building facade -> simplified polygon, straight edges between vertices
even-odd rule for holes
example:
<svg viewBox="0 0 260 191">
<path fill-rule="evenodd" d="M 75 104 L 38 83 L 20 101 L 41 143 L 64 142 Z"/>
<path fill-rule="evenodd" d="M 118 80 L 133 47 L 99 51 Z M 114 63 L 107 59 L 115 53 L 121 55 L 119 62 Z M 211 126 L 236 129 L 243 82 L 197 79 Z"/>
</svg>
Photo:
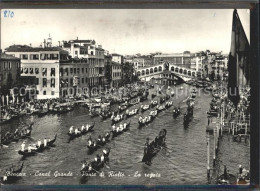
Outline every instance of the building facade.
<svg viewBox="0 0 260 191">
<path fill-rule="evenodd" d="M 182 53 L 168 54 L 166 54 L 154 55 L 154 64 L 159 64 L 161 62 L 166 62 L 181 66 L 182 67 L 190 68 L 191 62 L 191 57 L 190 53 L 185 53 L 186 52 Z"/>
<path fill-rule="evenodd" d="M 21 66 L 20 59 L 11 55 L 6 54 L 1 52 L 0 63 L 0 95 L 2 98 L 2 102 L 4 105 L 7 104 L 9 98 L 4 97 L 11 94 L 11 96 L 14 102 L 16 102 L 17 96 L 14 95 L 14 91 L 12 91 L 13 88 L 17 86 L 18 82 L 20 79 L 20 68 Z"/>
<path fill-rule="evenodd" d="M 14 45 L 6 49 L 6 54 L 12 55 L 21 59 L 21 77 L 35 77 L 36 81 L 35 94 L 31 95 L 33 99 L 41 99 L 58 98 L 60 89 L 60 79 L 59 74 L 60 66 L 60 62 L 67 60 L 68 56 L 68 52 L 63 50 L 58 47 L 43 47 L 35 48 L 28 46 Z"/>
<path fill-rule="evenodd" d="M 85 79 L 83 84 L 87 85 L 89 88 L 93 87 L 104 86 L 105 82 L 104 62 L 105 56 L 105 51 L 100 44 L 98 46 L 94 40 L 81 40 L 75 39 L 77 40 L 64 41 L 63 46 L 62 44 L 62 49 L 68 51 L 70 57 L 75 60 L 78 59 L 86 59 L 84 62 L 84 67 L 80 67 L 79 71 L 85 70 L 86 72 L 86 67 L 88 68 L 86 73 L 85 71 L 84 76 L 79 77 L 81 81 L 81 83 L 83 82 L 83 78 Z M 74 67 L 74 66 L 71 62 L 72 66 L 68 68 L 72 68 Z M 86 79 L 87 77 L 87 81 L 86 83 Z"/>
<path fill-rule="evenodd" d="M 113 60 L 111 66 L 112 82 L 112 86 L 115 87 L 119 87 L 121 85 L 122 81 L 122 64 L 120 64 L 116 62 L 113 62 Z"/>
<path fill-rule="evenodd" d="M 118 62 L 116 63 L 122 64 L 124 60 L 123 56 L 119 54 L 114 53 L 113 55 L 112 53 L 112 61 L 114 62 Z"/>
</svg>

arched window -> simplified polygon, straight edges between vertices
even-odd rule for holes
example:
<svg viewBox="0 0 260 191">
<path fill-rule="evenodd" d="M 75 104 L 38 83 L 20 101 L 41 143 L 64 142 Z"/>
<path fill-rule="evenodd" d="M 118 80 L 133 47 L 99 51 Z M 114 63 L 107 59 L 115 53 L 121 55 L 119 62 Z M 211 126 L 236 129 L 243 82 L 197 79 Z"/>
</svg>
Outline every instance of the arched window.
<svg viewBox="0 0 260 191">
<path fill-rule="evenodd" d="M 151 68 L 150 71 L 150 73 L 153 73 L 153 68 Z"/>
<path fill-rule="evenodd" d="M 175 72 L 179 72 L 178 68 L 175 68 Z"/>
<path fill-rule="evenodd" d="M 184 74 L 186 75 L 187 74 L 187 70 L 184 70 Z"/>
<path fill-rule="evenodd" d="M 192 76 L 195 77 L 195 72 L 192 72 Z"/>
<path fill-rule="evenodd" d="M 188 75 L 191 76 L 191 71 L 188 71 Z"/>
<path fill-rule="evenodd" d="M 146 74 L 149 74 L 149 69 L 146 69 Z"/>
<path fill-rule="evenodd" d="M 179 73 L 181 73 L 182 75 L 183 71 L 182 68 L 181 70 L 180 68 Z"/>
<path fill-rule="evenodd" d="M 157 67 L 155 67 L 154 70 L 154 72 L 157 72 Z"/>
<path fill-rule="evenodd" d="M 137 76 L 140 76 L 141 74 L 141 72 L 139 70 L 137 73 Z"/>
<path fill-rule="evenodd" d="M 174 67 L 171 67 L 171 71 L 174 71 Z"/>
<path fill-rule="evenodd" d="M 162 71 L 162 67 L 160 65 L 159 68 L 159 72 Z"/>
<path fill-rule="evenodd" d="M 145 75 L 145 71 L 143 69 L 142 71 L 142 75 Z"/>
</svg>

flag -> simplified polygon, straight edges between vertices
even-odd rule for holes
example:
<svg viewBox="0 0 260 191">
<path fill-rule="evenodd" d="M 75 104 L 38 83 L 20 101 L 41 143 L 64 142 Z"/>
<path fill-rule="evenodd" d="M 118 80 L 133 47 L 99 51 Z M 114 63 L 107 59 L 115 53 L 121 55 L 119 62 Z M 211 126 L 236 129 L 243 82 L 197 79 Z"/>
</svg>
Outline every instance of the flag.
<svg viewBox="0 0 260 191">
<path fill-rule="evenodd" d="M 239 93 L 239 87 L 242 87 L 249 84 L 250 67 L 249 60 L 249 44 L 245 33 L 243 27 L 236 10 L 234 10 L 233 15 L 232 31 L 231 40 L 231 47 L 229 55 L 228 68 L 229 75 L 228 82 L 228 95 L 229 99 L 233 102 L 236 107 L 238 103 L 240 98 Z"/>
</svg>

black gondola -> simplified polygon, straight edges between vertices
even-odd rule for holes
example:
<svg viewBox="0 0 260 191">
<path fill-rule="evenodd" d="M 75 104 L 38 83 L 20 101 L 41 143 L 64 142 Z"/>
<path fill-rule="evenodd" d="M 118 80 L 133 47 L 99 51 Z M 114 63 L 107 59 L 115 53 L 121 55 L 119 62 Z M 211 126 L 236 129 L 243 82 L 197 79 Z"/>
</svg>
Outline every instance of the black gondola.
<svg viewBox="0 0 260 191">
<path fill-rule="evenodd" d="M 125 113 L 126 117 L 127 118 L 131 117 L 137 114 L 138 114 L 139 110 L 140 109 L 135 109 L 131 111 L 127 113 L 128 112 Z"/>
<path fill-rule="evenodd" d="M 176 117 L 180 114 L 180 107 L 177 108 L 176 106 L 173 110 L 173 116 Z"/>
<path fill-rule="evenodd" d="M 104 137 L 105 139 L 105 141 L 101 140 L 104 138 L 100 138 L 102 139 L 95 141 L 97 142 L 92 142 L 92 143 L 91 145 L 87 145 L 88 149 L 88 154 L 91 154 L 95 151 L 102 147 L 110 141 L 109 139 L 111 134 L 110 132 L 108 135 Z"/>
<path fill-rule="evenodd" d="M 130 126 L 131 120 L 126 124 L 126 125 L 125 129 L 124 129 L 120 131 L 113 130 L 115 131 L 111 130 L 113 131 L 111 131 L 113 135 L 112 134 L 112 138 L 113 138 L 121 134 L 126 131 L 128 131 Z"/>
<path fill-rule="evenodd" d="M 88 163 L 86 162 L 84 162 L 84 166 L 83 167 L 80 171 L 82 175 L 83 176 L 87 176 L 89 174 L 95 173 L 99 173 L 99 170 L 103 168 L 109 160 L 110 149 L 109 151 L 108 149 L 107 154 L 104 154 L 103 152 L 104 157 L 104 161 L 103 162 L 101 161 L 92 161 Z"/>
<path fill-rule="evenodd" d="M 23 162 L 20 167 L 17 169 L 13 169 L 9 171 L 6 171 L 5 174 L 5 180 L 4 177 L 0 177 L 0 184 L 10 184 L 12 183 L 21 177 L 22 177 L 22 174 L 21 174 L 24 164 Z"/>
<path fill-rule="evenodd" d="M 156 101 L 152 101 L 151 103 L 151 107 L 154 107 L 158 105 L 158 101 L 154 100 Z"/>
<path fill-rule="evenodd" d="M 102 112 L 100 113 L 100 117 L 104 120 L 110 118 L 112 116 L 112 112 L 108 111 L 106 112 Z"/>
<path fill-rule="evenodd" d="M 68 134 L 70 138 L 69 139 L 70 141 L 76 138 L 77 137 L 79 137 L 87 133 L 92 132 L 95 125 L 95 121 L 93 124 L 94 125 L 89 126 L 88 130 L 86 130 L 86 128 L 82 131 L 79 132 L 81 133 L 75 134 L 75 132 L 71 133 L 68 132 Z"/>
<path fill-rule="evenodd" d="M 150 109 L 150 105 L 141 105 L 141 112 L 143 112 L 149 109 Z"/>
<path fill-rule="evenodd" d="M 159 133 L 159 137 L 156 141 L 156 139 L 150 144 L 148 144 L 144 151 L 144 155 L 142 159 L 142 163 L 143 162 L 148 165 L 151 165 L 151 162 L 154 156 L 165 146 L 167 130 L 165 129 L 164 129 Z"/>
</svg>

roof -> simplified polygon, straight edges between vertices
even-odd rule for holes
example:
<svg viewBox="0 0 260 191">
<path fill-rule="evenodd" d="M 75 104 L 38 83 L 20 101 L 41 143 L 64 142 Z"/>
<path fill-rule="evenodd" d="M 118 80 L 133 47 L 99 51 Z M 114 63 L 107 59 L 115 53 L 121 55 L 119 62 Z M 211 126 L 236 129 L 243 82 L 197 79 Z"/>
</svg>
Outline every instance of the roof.
<svg viewBox="0 0 260 191">
<path fill-rule="evenodd" d="M 59 47 L 32 47 L 25 45 L 12 45 L 5 49 L 8 52 L 32 52 L 49 51 L 59 51 L 59 52 L 64 54 L 68 54 L 68 52 Z"/>
<path fill-rule="evenodd" d="M 94 43 L 95 45 L 95 40 L 71 40 L 68 42 L 81 43 Z"/>
<path fill-rule="evenodd" d="M 157 57 L 161 58 L 159 57 L 177 57 L 188 56 L 182 53 L 175 53 L 173 54 L 164 54 L 158 55 L 154 55 L 155 59 Z"/>
<path fill-rule="evenodd" d="M 15 57 L 14 56 L 3 53 L 1 53 L 1 55 L 0 59 L 3 60 L 1 59 L 6 60 L 19 60 L 19 58 Z"/>
<path fill-rule="evenodd" d="M 110 55 L 114 56 L 123 56 L 121 55 L 116 53 L 114 53 Z"/>
</svg>

